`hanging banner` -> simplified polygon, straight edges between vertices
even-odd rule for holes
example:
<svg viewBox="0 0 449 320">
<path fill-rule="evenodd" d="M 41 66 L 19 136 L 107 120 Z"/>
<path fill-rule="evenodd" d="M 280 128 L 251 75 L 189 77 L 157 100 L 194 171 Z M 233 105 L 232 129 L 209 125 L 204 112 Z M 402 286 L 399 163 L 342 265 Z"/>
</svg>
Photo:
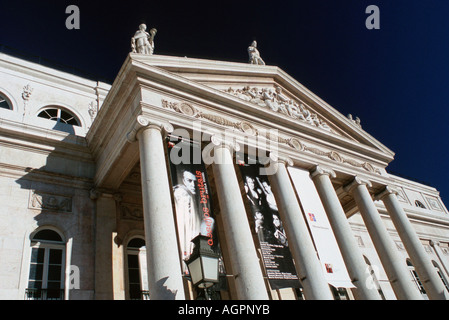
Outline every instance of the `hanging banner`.
<svg viewBox="0 0 449 320">
<path fill-rule="evenodd" d="M 214 251 L 220 253 L 216 230 L 215 218 L 212 212 L 210 189 L 205 166 L 201 159 L 201 149 L 199 145 L 190 141 L 174 136 L 167 137 L 170 165 L 170 169 L 173 188 L 173 193 L 175 204 L 175 211 L 178 234 L 178 238 L 181 255 L 183 261 L 191 255 L 193 248 L 193 244 L 191 240 L 200 234 L 204 235 L 208 237 L 208 243 Z M 185 263 L 183 263 L 183 273 L 188 275 L 188 269 Z M 221 272 L 223 273 L 223 264 L 221 258 L 220 263 Z"/>
<path fill-rule="evenodd" d="M 290 251 L 288 245 L 288 240 L 282 225 L 275 199 L 270 186 L 267 176 L 263 176 L 259 174 L 259 168 L 262 166 L 257 164 L 251 165 L 245 164 L 241 161 L 240 170 L 244 183 L 246 195 L 246 199 L 250 206 L 253 218 L 250 224 L 258 237 L 264 265 L 269 282 L 272 289 L 289 288 L 287 287 L 297 288 L 301 287 L 300 283 L 298 279 Z"/>
<path fill-rule="evenodd" d="M 292 180 L 301 204 L 307 222 L 319 256 L 320 261 L 322 265 L 325 276 L 329 284 L 337 288 L 354 288 L 346 269 L 342 256 L 325 211 L 318 193 L 313 182 L 310 177 L 309 172 L 298 168 L 288 167 L 289 174 Z"/>
</svg>

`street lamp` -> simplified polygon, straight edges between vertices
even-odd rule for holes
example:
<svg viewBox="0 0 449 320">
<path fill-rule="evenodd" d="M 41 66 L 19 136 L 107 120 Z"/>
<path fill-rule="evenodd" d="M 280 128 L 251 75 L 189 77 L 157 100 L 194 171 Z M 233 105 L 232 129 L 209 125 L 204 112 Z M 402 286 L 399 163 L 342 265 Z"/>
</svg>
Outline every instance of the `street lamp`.
<svg viewBox="0 0 449 320">
<path fill-rule="evenodd" d="M 189 270 L 189 271 L 193 285 L 199 288 L 204 289 L 207 297 L 208 297 L 207 287 L 208 288 L 219 282 L 218 264 L 219 256 L 211 247 L 208 243 L 209 237 L 200 234 L 190 241 L 194 244 L 194 247 L 192 253 L 185 261 Z"/>
</svg>

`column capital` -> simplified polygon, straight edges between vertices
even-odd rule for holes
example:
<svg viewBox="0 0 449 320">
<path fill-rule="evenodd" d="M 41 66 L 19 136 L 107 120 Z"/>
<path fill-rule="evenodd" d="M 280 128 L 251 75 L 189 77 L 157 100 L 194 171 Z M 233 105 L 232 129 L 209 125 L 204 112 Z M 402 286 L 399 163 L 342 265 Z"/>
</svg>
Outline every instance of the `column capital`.
<svg viewBox="0 0 449 320">
<path fill-rule="evenodd" d="M 380 192 L 375 195 L 374 199 L 377 200 L 381 200 L 386 196 L 392 194 L 397 195 L 398 193 L 397 189 L 391 186 L 385 186 L 385 188 Z"/>
<path fill-rule="evenodd" d="M 141 115 L 139 115 L 138 117 L 137 115 L 133 128 L 127 135 L 127 140 L 130 142 L 136 142 L 138 133 L 142 128 L 149 127 L 155 128 L 161 131 L 161 132 L 170 133 L 174 131 L 174 127 L 167 121 L 155 119 L 151 119 L 145 116 Z"/>
<path fill-rule="evenodd" d="M 212 144 L 216 146 L 217 147 L 224 147 L 230 150 L 231 153 L 235 151 L 239 151 L 240 149 L 240 145 L 233 139 L 227 139 L 222 137 L 221 134 L 213 134 L 210 139 Z"/>
<path fill-rule="evenodd" d="M 335 171 L 329 168 L 324 167 L 320 165 L 316 165 L 310 172 L 310 176 L 312 179 L 320 175 L 328 175 L 330 179 L 331 178 L 336 178 L 336 174 Z"/>
<path fill-rule="evenodd" d="M 440 241 L 431 239 L 429 242 L 429 243 L 432 247 L 439 246 L 440 246 Z"/>
<path fill-rule="evenodd" d="M 342 188 L 349 193 L 353 191 L 355 187 L 359 186 L 360 185 L 366 185 L 367 187 L 371 187 L 372 185 L 370 181 L 366 178 L 359 176 L 355 176 L 353 180 Z"/>
<path fill-rule="evenodd" d="M 100 198 L 112 198 L 114 193 L 112 190 L 103 188 L 99 188 L 95 186 L 89 190 L 89 197 L 90 199 L 95 201 L 99 199 Z"/>
<path fill-rule="evenodd" d="M 97 200 L 101 194 L 98 190 L 97 188 L 91 188 L 89 192 L 89 196 L 91 200 Z"/>
<path fill-rule="evenodd" d="M 269 156 L 270 162 L 273 161 L 278 163 L 282 163 L 287 166 L 293 166 L 294 163 L 292 159 L 289 157 L 285 155 L 276 153 L 277 152 L 270 152 Z"/>
</svg>

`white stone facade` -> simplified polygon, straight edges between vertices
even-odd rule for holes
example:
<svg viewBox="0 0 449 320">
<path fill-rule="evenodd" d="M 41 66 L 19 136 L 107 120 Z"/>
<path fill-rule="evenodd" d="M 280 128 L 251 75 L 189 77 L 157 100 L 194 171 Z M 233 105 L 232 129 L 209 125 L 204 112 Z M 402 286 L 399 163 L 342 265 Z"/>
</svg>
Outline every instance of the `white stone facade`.
<svg viewBox="0 0 449 320">
<path fill-rule="evenodd" d="M 279 68 L 271 66 L 130 53 L 112 85 L 90 80 L 0 53 L 0 91 L 10 108 L 0 108 L 0 200 L 3 205 L 0 216 L 0 299 L 25 299 L 29 283 L 33 249 L 41 245 L 31 239 L 37 231 L 48 229 L 60 234 L 61 243 L 44 243 L 43 248 L 62 248 L 61 279 L 64 299 L 130 299 L 127 244 L 134 238 L 145 239 L 148 259 L 140 258 L 142 288 L 154 299 L 170 298 L 157 285 L 166 273 L 168 278 L 165 288 L 175 293 L 175 299 L 194 299 L 193 288 L 181 274 L 168 178 L 155 182 L 154 175 L 163 173 L 166 166 L 163 138 L 168 131 L 183 129 L 190 133 L 200 123 L 203 142 L 215 142 L 216 154 L 231 158 L 236 147 L 223 142 L 216 142 L 213 137 L 225 132 L 228 138 L 242 140 L 244 152 L 258 149 L 263 139 L 267 154 L 276 150 L 276 164 L 298 167 L 310 171 L 325 206 L 338 241 L 350 241 L 348 245 L 339 243 L 348 268 L 359 265 L 362 255 L 372 266 L 385 299 L 447 298 L 449 293 L 442 283 L 449 280 L 449 214 L 436 189 L 389 174 L 386 169 L 394 154 L 355 123 L 327 104 Z M 245 248 L 248 261 L 243 262 L 239 255 L 240 246 L 236 246 L 225 230 L 221 232 L 226 270 L 239 270 L 239 278 L 229 271 L 227 291 L 221 293 L 223 299 L 297 299 L 299 292 L 292 289 L 272 290 L 263 279 L 263 270 L 259 268 L 260 253 L 251 245 Z M 251 239 L 245 228 L 248 222 L 240 223 L 245 214 L 238 182 L 232 180 L 233 166 L 213 163 L 210 168 L 221 210 L 217 224 L 241 239 Z M 372 279 L 370 271 L 366 269 L 349 272 L 356 288 L 346 290 L 348 299 L 368 298 L 364 289 Z M 436 284 L 427 287 L 427 295 L 421 294 L 406 266 L 410 257 L 420 275 L 427 275 L 431 262 L 434 274 L 424 281 Z M 328 299 L 328 293 L 314 291 L 320 286 L 303 280 L 303 294 L 306 299 Z M 392 275 L 405 268 L 408 283 L 414 286 L 410 293 L 406 284 L 394 288 Z M 300 244 L 293 254 L 297 266 L 312 279 L 307 262 L 299 261 L 305 250 Z M 297 199 L 277 197 L 287 209 Z M 272 181 L 289 181 L 279 170 Z M 53 263 L 45 257 L 42 267 L 49 272 Z M 394 188 L 398 195 L 381 194 L 386 187 Z M 163 229 L 164 243 L 160 245 L 155 234 Z M 243 214 L 237 216 L 226 210 L 229 205 Z M 283 212 L 283 217 L 294 217 L 302 212 Z M 442 279 L 435 280 L 435 266 L 439 268 Z M 291 227 L 289 241 L 294 242 L 295 229 Z M 37 116 L 50 107 L 55 111 Z M 325 196 L 338 197 L 337 204 Z M 77 125 L 62 123 L 67 120 L 76 121 Z M 367 228 L 367 217 L 374 220 Z M 395 256 L 394 261 L 387 261 L 386 257 Z M 356 280 L 355 273 L 366 278 Z M 351 229 L 344 229 L 347 222 Z"/>
</svg>

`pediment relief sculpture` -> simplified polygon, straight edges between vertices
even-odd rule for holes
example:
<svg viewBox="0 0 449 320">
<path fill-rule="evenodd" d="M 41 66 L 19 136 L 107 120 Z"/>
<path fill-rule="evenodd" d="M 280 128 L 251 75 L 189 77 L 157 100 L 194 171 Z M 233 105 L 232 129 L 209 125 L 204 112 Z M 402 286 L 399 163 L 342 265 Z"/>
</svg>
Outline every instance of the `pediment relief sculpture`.
<svg viewBox="0 0 449 320">
<path fill-rule="evenodd" d="M 293 119 L 307 123 L 310 125 L 320 128 L 332 133 L 337 134 L 324 120 L 319 118 L 317 114 L 310 112 L 309 108 L 306 107 L 304 103 L 291 99 L 284 94 L 280 86 L 275 86 L 275 88 L 261 88 L 246 86 L 245 87 L 236 89 L 230 87 L 224 91 L 241 99 L 252 103 L 258 106 L 272 111 Z"/>
</svg>

